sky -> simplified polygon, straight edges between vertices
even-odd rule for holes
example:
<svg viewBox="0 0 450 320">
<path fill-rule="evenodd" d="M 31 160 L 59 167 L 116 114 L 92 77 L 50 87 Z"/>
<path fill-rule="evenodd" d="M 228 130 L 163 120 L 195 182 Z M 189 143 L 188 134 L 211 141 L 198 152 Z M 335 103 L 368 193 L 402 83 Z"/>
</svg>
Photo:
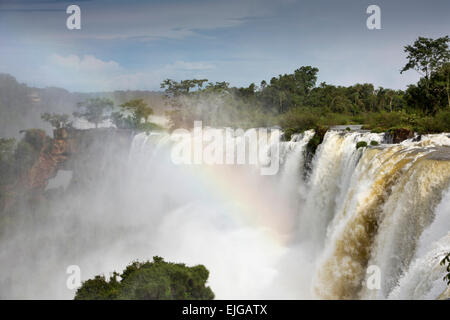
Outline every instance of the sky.
<svg viewBox="0 0 450 320">
<path fill-rule="evenodd" d="M 325 0 L 220 0 L 173 0 L 139 1 L 95 0 L 73 1 L 51 0 L 0 0 L 0 73 L 8 73 L 30 86 L 40 87 L 57 86 L 71 91 L 90 92 L 121 90 L 160 90 L 161 81 L 168 78 L 176 80 L 202 78 L 212 81 L 227 81 L 232 86 L 247 86 L 282 74 L 289 73 L 302 66 L 309 65 L 319 68 L 318 81 L 336 85 L 347 85 L 370 82 L 377 86 L 402 89 L 418 80 L 419 75 L 413 71 L 400 74 L 399 70 L 405 65 L 407 57 L 402 48 L 421 36 L 435 38 L 450 34 L 450 0 L 444 0 Z M 69 30 L 66 25 L 67 6 L 77 4 L 81 10 L 81 30 Z M 369 30 L 365 23 L 369 16 L 366 12 L 368 5 L 379 5 L 381 12 L 381 29 Z"/>
</svg>

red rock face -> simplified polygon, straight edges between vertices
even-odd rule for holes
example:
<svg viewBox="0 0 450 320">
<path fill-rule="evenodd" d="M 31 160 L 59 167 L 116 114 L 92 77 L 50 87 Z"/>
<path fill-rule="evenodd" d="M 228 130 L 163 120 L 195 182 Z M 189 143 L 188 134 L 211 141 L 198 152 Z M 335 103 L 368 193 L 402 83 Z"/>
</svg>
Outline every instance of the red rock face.
<svg viewBox="0 0 450 320">
<path fill-rule="evenodd" d="M 28 172 L 26 182 L 26 187 L 29 189 L 36 189 L 45 190 L 49 180 L 55 176 L 59 168 L 67 161 L 69 152 L 68 149 L 67 133 L 65 129 L 58 129 L 66 133 L 55 135 L 57 138 L 49 140 L 43 137 L 43 146 L 40 152 L 38 159 Z M 65 138 L 58 138 L 63 137 Z"/>
<path fill-rule="evenodd" d="M 56 176 L 58 169 L 64 165 L 68 159 L 72 148 L 73 140 L 69 139 L 66 129 L 58 129 L 55 133 L 55 138 L 51 139 L 46 136 L 44 132 L 35 132 L 34 136 L 34 140 L 35 145 L 41 146 L 36 160 L 29 170 L 22 174 L 15 183 L 4 187 L 1 193 L 5 196 L 0 200 L 0 210 L 7 209 L 15 203 L 22 194 L 28 194 L 39 197 L 44 192 L 49 180 Z"/>
<path fill-rule="evenodd" d="M 105 156 L 102 146 L 104 141 L 114 141 L 114 145 L 118 145 L 118 150 L 124 150 L 131 145 L 132 132 L 128 130 L 103 130 L 99 129 L 87 130 L 77 130 L 55 129 L 53 135 L 53 139 L 47 136 L 43 130 L 33 130 L 29 137 L 25 136 L 26 142 L 33 146 L 36 156 L 33 164 L 20 175 L 15 182 L 1 187 L 0 194 L 0 211 L 8 208 L 12 206 L 22 198 L 39 198 L 43 196 L 50 179 L 54 178 L 60 169 L 72 170 L 75 174 L 80 171 L 94 174 L 98 173 L 97 166 L 97 162 L 91 160 L 98 158 L 100 159 Z M 110 152 L 121 152 L 114 149 Z"/>
</svg>

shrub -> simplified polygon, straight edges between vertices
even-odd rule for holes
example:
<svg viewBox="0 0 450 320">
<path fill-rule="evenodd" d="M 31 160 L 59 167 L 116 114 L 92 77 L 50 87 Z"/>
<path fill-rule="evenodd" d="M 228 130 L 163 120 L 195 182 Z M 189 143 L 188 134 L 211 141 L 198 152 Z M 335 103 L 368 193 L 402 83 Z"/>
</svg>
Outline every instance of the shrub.
<svg viewBox="0 0 450 320">
<path fill-rule="evenodd" d="M 282 116 L 280 120 L 280 124 L 283 129 L 290 129 L 290 132 L 295 133 L 299 133 L 311 129 L 316 128 L 319 121 L 319 117 L 313 114 L 304 108 L 295 108 L 297 109 L 292 109 L 287 112 Z"/>
<path fill-rule="evenodd" d="M 361 147 L 367 147 L 367 142 L 363 141 L 359 141 L 356 145 L 356 149 L 357 149 Z"/>
<path fill-rule="evenodd" d="M 166 262 L 160 257 L 154 256 L 152 262 L 148 261 L 144 262 L 135 261 L 126 267 L 122 274 L 114 273 L 112 278 L 108 282 L 103 276 L 96 276 L 94 279 L 85 281 L 77 291 L 75 297 L 76 300 L 94 300 L 121 299 L 144 300 L 178 300 L 182 299 L 193 300 L 207 300 L 214 299 L 214 295 L 211 289 L 206 284 L 210 272 L 202 265 L 198 265 L 193 267 L 188 267 L 183 264 L 178 264 Z M 120 282 L 117 277 L 121 278 Z"/>
</svg>

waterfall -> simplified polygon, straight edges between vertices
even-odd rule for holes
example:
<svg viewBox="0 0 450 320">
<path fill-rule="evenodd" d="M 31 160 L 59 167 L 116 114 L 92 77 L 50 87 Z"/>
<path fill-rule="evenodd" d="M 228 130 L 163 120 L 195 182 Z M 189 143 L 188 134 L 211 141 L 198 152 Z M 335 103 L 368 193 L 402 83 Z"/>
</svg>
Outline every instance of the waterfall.
<svg viewBox="0 0 450 320">
<path fill-rule="evenodd" d="M 300 208 L 300 220 L 301 228 L 299 232 L 301 237 L 313 242 L 319 251 L 325 240 L 327 227 L 330 221 L 333 219 L 336 209 L 341 203 L 343 195 L 349 187 L 351 175 L 362 153 L 362 149 L 356 149 L 355 144 L 361 140 L 369 144 L 372 140 L 380 143 L 383 139 L 383 134 L 353 132 L 349 133 L 338 131 L 328 131 L 325 135 L 323 142 L 319 147 L 313 160 L 313 168 L 307 184 L 308 192 L 306 196 L 307 200 L 305 204 L 304 208 Z"/>
<path fill-rule="evenodd" d="M 441 199 L 443 191 L 447 189 L 450 181 L 449 139 L 444 135 L 426 137 L 420 142 L 407 141 L 398 145 L 387 145 L 361 150 L 362 154 L 355 169 L 351 174 L 349 187 L 333 214 L 333 221 L 328 227 L 328 237 L 326 245 L 318 261 L 318 266 L 314 284 L 315 293 L 321 298 L 348 299 L 363 297 L 386 298 L 401 276 L 409 266 L 416 249 L 418 240 L 423 230 L 433 221 L 435 208 Z M 364 286 L 367 266 L 375 266 L 381 270 L 382 284 L 380 290 L 372 291 Z"/>
<path fill-rule="evenodd" d="M 413 262 L 404 272 L 394 288 L 388 297 L 392 299 L 426 299 L 449 298 L 450 294 L 445 282 L 442 279 L 446 269 L 439 264 L 442 259 L 450 250 L 450 189 L 447 189 L 441 201 L 436 208 L 434 221 L 424 230 L 419 240 L 418 245 Z"/>
<path fill-rule="evenodd" d="M 305 173 L 304 171 L 306 146 L 315 134 L 314 130 L 309 130 L 301 134 L 297 134 L 292 136 L 290 141 L 282 145 L 282 160 L 284 160 L 283 168 L 280 174 L 280 187 L 282 192 L 290 206 L 291 210 L 297 210 L 299 206 L 303 204 L 306 200 L 305 196 L 307 191 L 304 179 Z"/>
<path fill-rule="evenodd" d="M 365 132 L 330 131 L 326 133 L 312 161 L 311 172 L 305 173 L 306 146 L 314 135 L 314 130 L 291 136 L 291 141 L 281 142 L 280 155 L 282 166 L 278 176 L 277 188 L 271 191 L 272 199 L 280 201 L 281 207 L 270 207 L 268 214 L 283 219 L 283 214 L 290 216 L 289 220 L 296 226 L 297 230 L 285 248 L 293 255 L 298 256 L 303 266 L 308 266 L 312 282 L 302 275 L 303 286 L 310 286 L 309 297 L 342 299 L 371 298 L 383 299 L 395 296 L 400 289 L 406 286 L 407 272 L 424 272 L 424 266 L 434 265 L 429 270 L 439 288 L 433 291 L 441 293 L 444 285 L 435 279 L 442 278 L 443 270 L 435 265 L 444 252 L 441 247 L 439 256 L 435 251 L 421 253 L 415 257 L 421 239 L 437 216 L 449 216 L 441 212 L 444 205 L 437 206 L 450 182 L 449 139 L 446 134 L 422 136 L 420 141 L 407 140 L 400 144 L 384 144 L 385 135 Z M 368 266 L 377 266 L 381 275 L 381 287 L 377 290 L 370 289 L 363 284 L 368 281 Z M 257 178 L 257 189 L 266 183 L 273 184 L 272 180 L 267 181 Z M 375 146 L 356 148 L 356 144 L 361 141 Z M 440 239 L 433 239 L 445 244 L 449 239 L 441 232 Z M 256 191 L 257 202 L 269 194 Z M 448 221 L 438 224 L 447 231 L 450 227 Z M 412 293 L 410 298 L 417 298 Z"/>
<path fill-rule="evenodd" d="M 443 279 L 446 270 L 439 263 L 450 248 L 450 139 L 448 134 L 425 135 L 397 144 L 388 144 L 384 134 L 356 131 L 328 130 L 312 156 L 310 143 L 316 143 L 315 132 L 311 130 L 292 135 L 289 141 L 278 140 L 279 132 L 275 130 L 267 136 L 256 138 L 259 162 L 231 163 L 204 163 L 178 164 L 172 160 L 176 140 L 167 132 L 138 133 L 126 149 L 114 148 L 114 139 L 101 139 L 95 145 L 99 159 L 87 156 L 88 161 L 73 166 L 73 174 L 77 181 L 72 181 L 60 196 L 39 209 L 19 215 L 20 228 L 9 228 L 1 240 L 0 262 L 4 272 L 0 274 L 0 296 L 10 298 L 73 298 L 74 292 L 65 287 L 67 265 L 80 265 L 83 281 L 96 275 L 121 270 L 132 260 L 149 259 L 154 255 L 190 265 L 204 264 L 210 272 L 209 284 L 219 299 L 427 299 L 448 298 L 450 294 Z M 225 149 L 252 151 L 253 147 L 246 142 L 260 129 L 251 129 L 230 135 Z M 279 170 L 273 175 L 261 175 L 261 169 L 274 159 L 279 160 Z M 185 132 L 188 144 L 194 146 L 200 140 L 190 132 Z M 374 276 L 379 276 L 379 288 L 369 286 Z M 365 141 L 368 145 L 356 148 L 357 142 Z M 214 129 L 216 133 L 224 133 L 227 129 Z M 229 158 L 236 161 L 239 156 L 235 153 Z M 31 268 L 35 271 L 32 276 L 27 273 Z M 271 157 L 278 149 L 279 157 Z"/>
</svg>

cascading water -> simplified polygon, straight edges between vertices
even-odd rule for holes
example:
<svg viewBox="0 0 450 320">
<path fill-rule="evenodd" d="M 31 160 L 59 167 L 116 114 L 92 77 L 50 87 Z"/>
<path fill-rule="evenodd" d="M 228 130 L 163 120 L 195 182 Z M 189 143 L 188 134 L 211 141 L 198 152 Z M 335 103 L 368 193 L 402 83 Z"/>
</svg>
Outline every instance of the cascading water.
<svg viewBox="0 0 450 320">
<path fill-rule="evenodd" d="M 448 156 L 450 139 L 444 135 L 433 137 L 426 137 L 420 142 L 407 141 L 399 145 L 388 145 L 370 148 L 363 151 L 355 169 L 351 174 L 349 187 L 341 201 L 332 214 L 333 220 L 328 226 L 328 236 L 325 247 L 319 259 L 314 284 L 315 293 L 321 298 L 345 299 L 363 297 L 386 298 L 412 260 L 418 239 L 424 229 L 433 221 L 435 208 L 442 196 L 442 192 L 448 189 L 450 178 L 450 164 Z M 376 266 L 381 270 L 382 284 L 380 290 L 369 290 L 365 283 L 367 266 Z"/>
<path fill-rule="evenodd" d="M 361 155 L 362 151 L 355 148 L 357 142 L 362 141 L 369 143 L 373 141 L 381 142 L 384 136 L 380 134 L 354 132 L 348 133 L 337 131 L 328 131 L 325 135 L 323 142 L 319 147 L 313 161 L 313 167 L 312 172 L 307 183 L 308 187 L 307 200 L 305 206 L 300 208 L 301 214 L 300 219 L 301 227 L 299 236 L 311 242 L 317 247 L 316 251 L 321 249 L 326 236 L 326 230 L 329 223 L 332 220 L 337 207 L 341 203 L 343 195 L 349 187 L 351 175 Z"/>
<path fill-rule="evenodd" d="M 283 146 L 281 159 L 284 159 L 284 163 L 283 168 L 280 174 L 280 186 L 282 193 L 285 197 L 291 209 L 296 211 L 305 201 L 306 187 L 304 179 L 304 172 L 306 146 L 311 139 L 315 134 L 313 130 L 310 130 L 303 133 L 292 136 L 290 141 L 282 145 Z"/>
<path fill-rule="evenodd" d="M 130 149 L 119 152 L 108 145 L 114 141 L 105 142 L 105 156 L 97 160 L 101 173 L 94 179 L 75 170 L 73 183 L 67 187 L 63 197 L 44 208 L 46 214 L 37 220 L 25 214 L 19 231 L 9 230 L 2 238 L 4 250 L 0 252 L 0 264 L 5 272 L 0 273 L 0 296 L 11 298 L 73 298 L 74 291 L 65 287 L 67 265 L 80 265 L 83 281 L 98 274 L 122 270 L 130 261 L 159 255 L 170 261 L 178 261 L 191 265 L 203 263 L 210 271 L 209 284 L 219 299 L 273 299 L 324 298 L 343 299 L 428 298 L 432 299 L 450 297 L 443 278 L 445 269 L 439 263 L 445 253 L 450 250 L 450 139 L 447 134 L 422 136 L 420 141 L 407 140 L 400 144 L 385 144 L 384 134 L 332 130 L 327 132 L 309 164 L 308 144 L 315 135 L 314 130 L 292 136 L 290 141 L 280 143 L 280 169 L 274 177 L 261 175 L 260 166 L 245 164 L 204 164 L 179 165 L 172 161 L 174 142 L 168 133 L 141 133 L 134 136 Z M 377 266 L 381 279 L 380 289 L 367 287 L 370 275 L 366 273 L 371 266 Z M 270 155 L 271 145 L 279 141 L 259 139 L 258 143 L 263 160 Z M 238 147 L 245 144 L 245 137 L 232 136 L 230 142 Z M 360 140 L 375 146 L 355 148 Z M 192 136 L 189 141 L 193 146 L 199 138 Z M 33 275 L 26 275 L 29 269 L 35 270 Z M 15 252 L 22 252 L 18 260 Z"/>
<path fill-rule="evenodd" d="M 440 261 L 450 250 L 450 235 L 449 231 L 450 221 L 450 189 L 447 190 L 435 210 L 435 217 L 430 226 L 425 229 L 419 239 L 417 249 L 412 263 L 407 267 L 388 297 L 391 299 L 424 299 L 449 298 L 450 295 L 449 288 L 446 288 L 446 284 L 442 279 L 445 272 L 444 267 L 440 265 Z"/>
<path fill-rule="evenodd" d="M 306 145 L 315 134 L 312 130 L 299 135 L 294 135 L 289 142 L 282 143 L 281 148 L 282 167 L 278 175 L 277 190 L 256 192 L 253 196 L 259 201 L 271 193 L 271 199 L 282 203 L 281 207 L 262 210 L 257 214 L 278 215 L 277 219 L 288 218 L 290 222 L 298 224 L 296 234 L 283 244 L 284 254 L 276 258 L 279 268 L 285 259 L 296 256 L 301 262 L 300 279 L 296 284 L 307 288 L 295 297 L 343 298 L 387 298 L 394 289 L 399 290 L 397 286 L 413 260 L 419 238 L 428 225 L 433 222 L 435 209 L 450 182 L 449 139 L 445 134 L 424 136 L 420 142 L 407 141 L 397 145 L 383 145 L 384 134 L 356 132 L 331 131 L 327 132 L 312 161 L 310 174 L 305 174 Z M 373 264 L 381 269 L 382 285 L 379 290 L 371 290 L 364 286 L 367 267 Z M 356 149 L 356 144 L 361 141 L 371 144 L 374 140 L 378 146 Z M 434 280 L 442 277 L 443 269 L 435 266 L 430 272 L 435 274 Z M 246 188 L 260 188 L 263 182 L 259 176 L 255 185 L 250 183 Z M 441 250 L 439 255 L 431 253 L 434 263 L 440 258 L 445 250 Z M 276 224 L 264 224 L 264 228 L 275 228 Z M 441 242 L 447 241 L 446 235 L 442 234 Z M 435 281 L 442 288 L 446 283 Z M 444 228 L 450 229 L 450 225 L 446 223 Z M 313 281 L 308 280 L 315 274 Z M 269 179 L 269 188 L 273 182 Z"/>
</svg>

